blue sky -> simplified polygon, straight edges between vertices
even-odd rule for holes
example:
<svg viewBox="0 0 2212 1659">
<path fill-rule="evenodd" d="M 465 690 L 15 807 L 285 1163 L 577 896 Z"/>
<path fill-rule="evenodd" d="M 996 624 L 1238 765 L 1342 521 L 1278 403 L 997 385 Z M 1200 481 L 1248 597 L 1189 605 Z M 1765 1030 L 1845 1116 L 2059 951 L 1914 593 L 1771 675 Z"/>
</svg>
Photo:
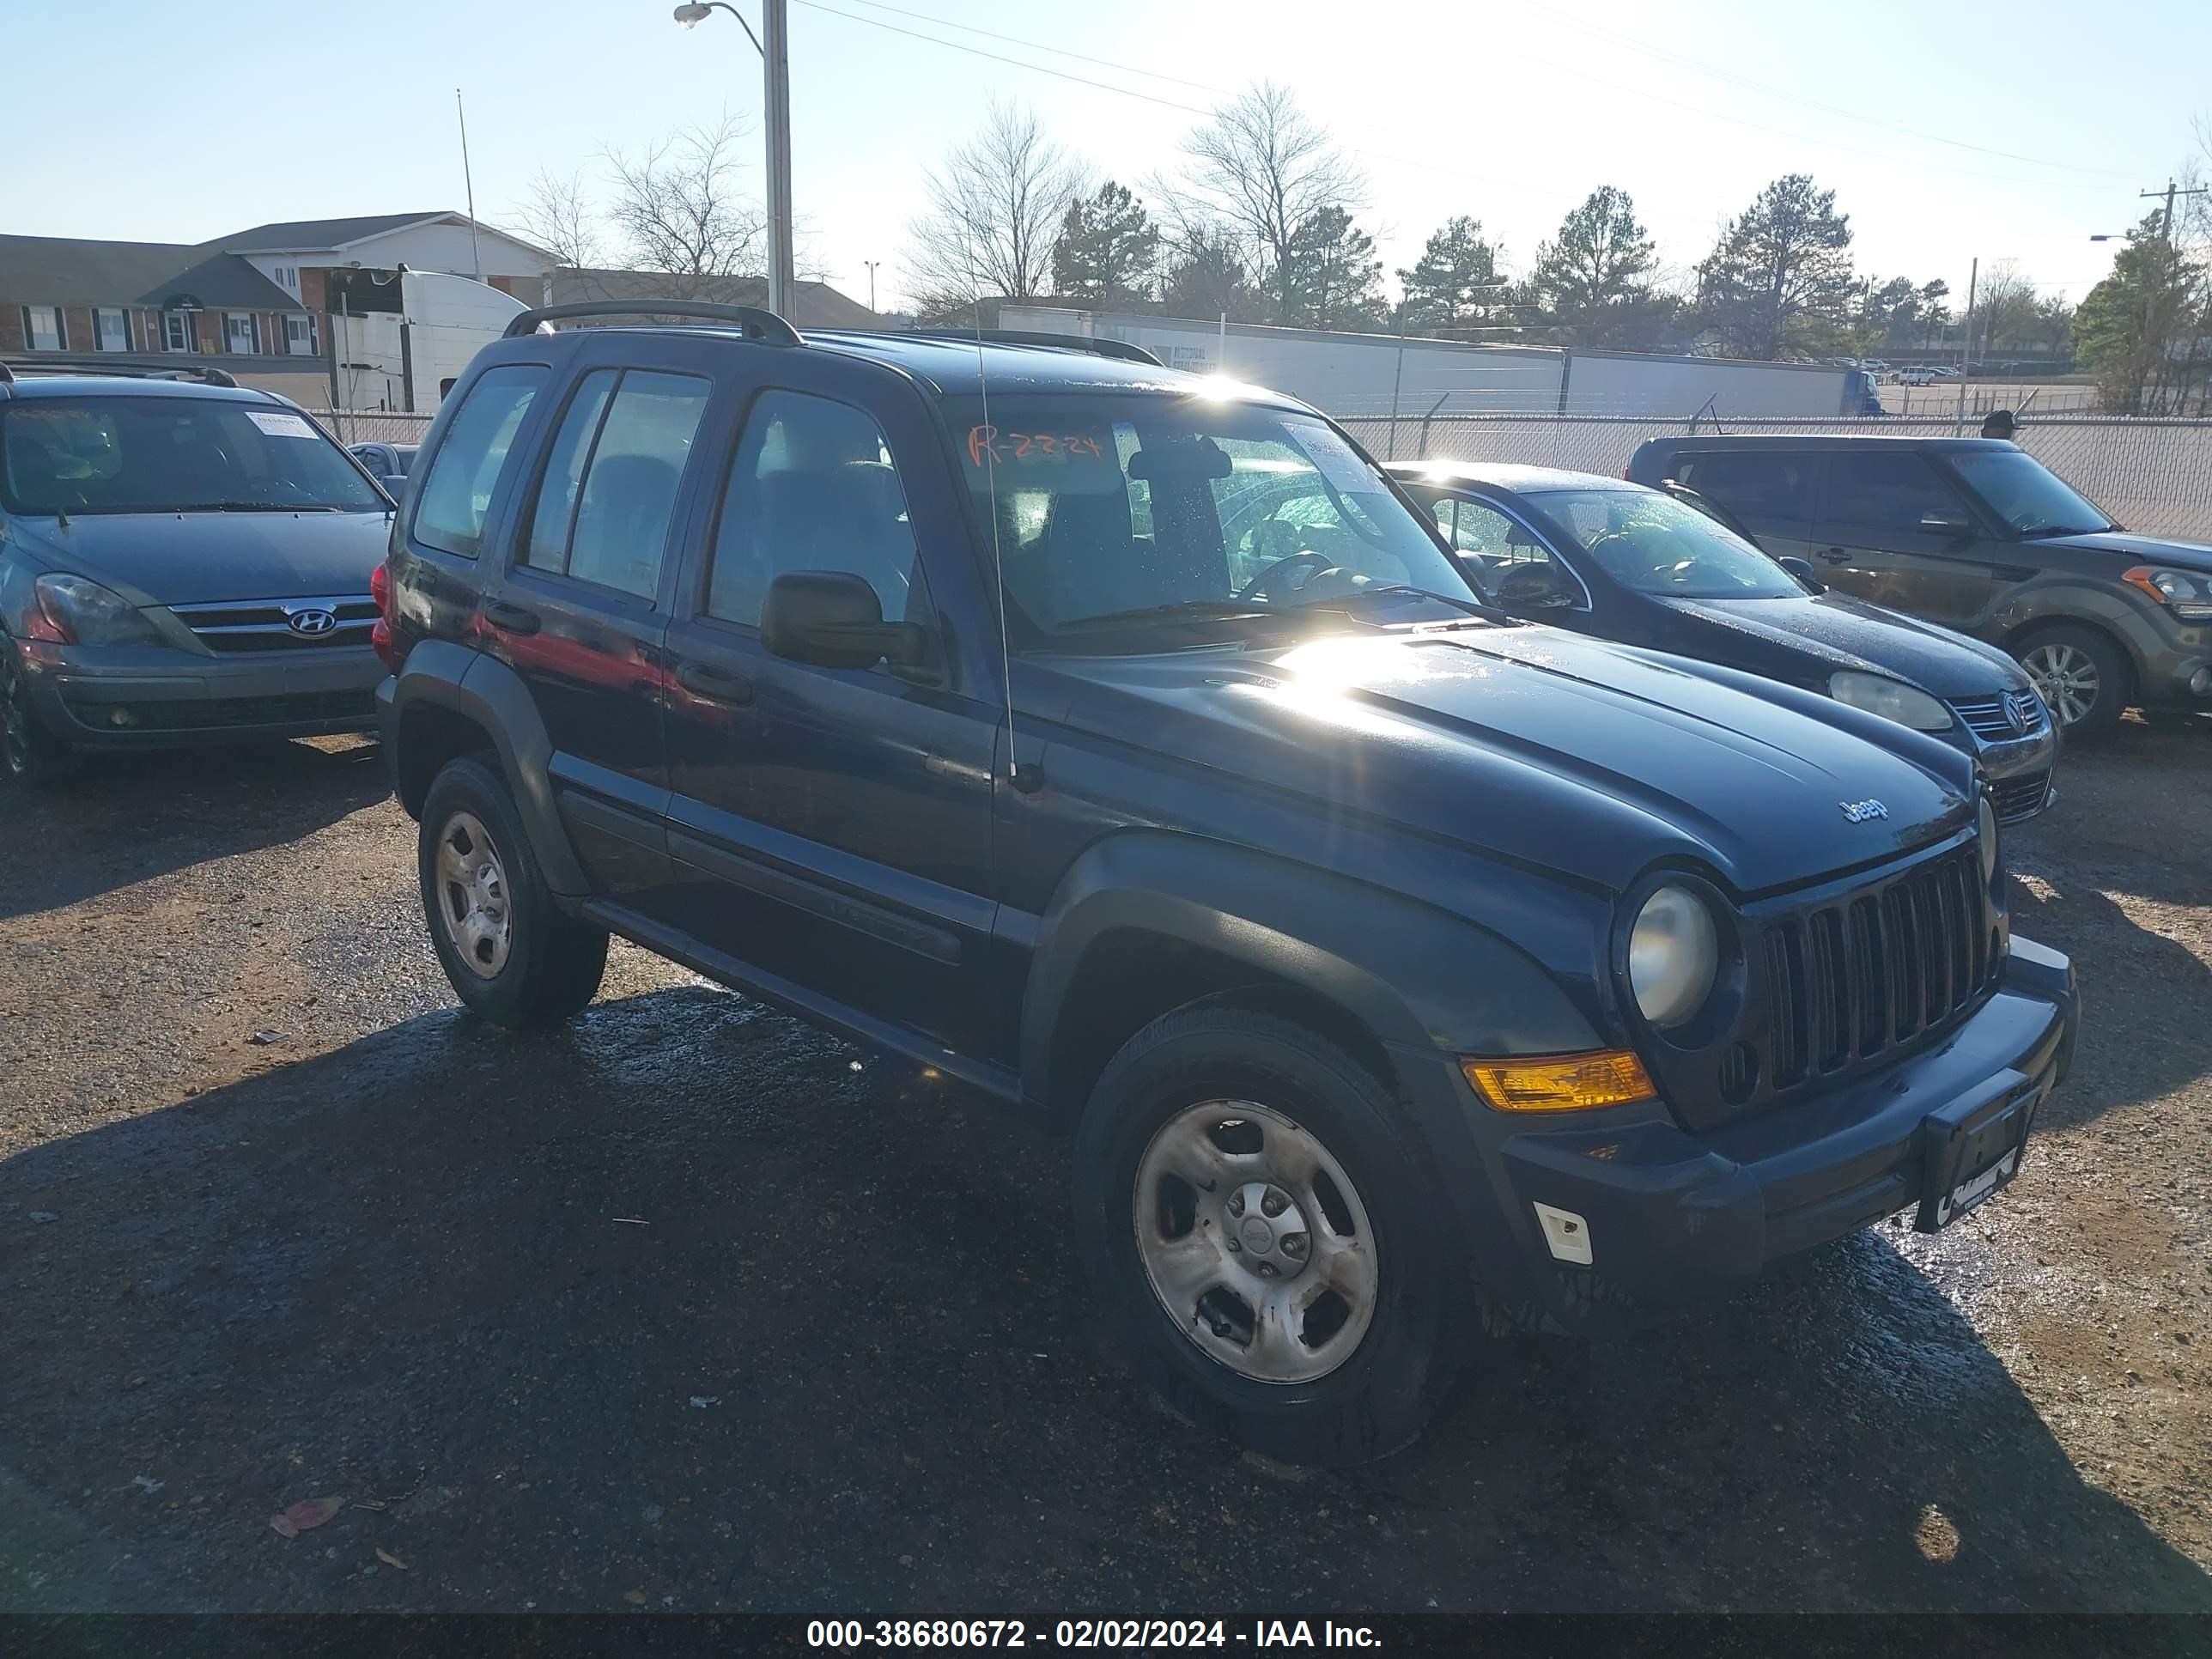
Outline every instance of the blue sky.
<svg viewBox="0 0 2212 1659">
<path fill-rule="evenodd" d="M 1601 182 L 1630 190 L 1670 264 L 1693 264 L 1723 219 L 1779 173 L 1809 170 L 1852 216 L 1861 271 L 1964 283 L 1972 256 L 2080 297 L 2110 264 L 2091 234 L 2126 230 L 2142 213 L 2136 194 L 2203 151 L 2191 118 L 2212 116 L 2212 6 L 2175 0 L 1932 6 L 1876 0 L 1819 8 L 1796 0 L 1547 0 L 1507 4 L 1115 0 L 1112 5 L 973 0 L 792 0 L 794 194 L 812 263 L 863 299 L 872 258 L 885 305 L 898 297 L 906 224 L 920 207 L 922 171 L 975 129 L 993 98 L 1029 105 L 1100 174 L 1133 182 L 1171 162 L 1198 110 L 1260 76 L 1290 85 L 1369 175 L 1368 225 L 1394 270 L 1450 214 L 1480 216 L 1519 273 L 1563 212 Z M 537 169 L 591 169 L 604 146 L 638 148 L 681 121 L 732 111 L 759 127 L 758 59 L 731 18 L 679 30 L 665 0 L 386 0 L 367 9 L 224 0 L 181 33 L 173 4 L 106 0 L 94 12 L 42 3 L 9 20 L 9 185 L 0 193 L 0 231 L 196 241 L 264 221 L 463 205 L 453 89 L 466 93 L 479 216 L 508 219 Z M 1112 85 L 1111 92 L 914 38 L 918 33 Z"/>
</svg>

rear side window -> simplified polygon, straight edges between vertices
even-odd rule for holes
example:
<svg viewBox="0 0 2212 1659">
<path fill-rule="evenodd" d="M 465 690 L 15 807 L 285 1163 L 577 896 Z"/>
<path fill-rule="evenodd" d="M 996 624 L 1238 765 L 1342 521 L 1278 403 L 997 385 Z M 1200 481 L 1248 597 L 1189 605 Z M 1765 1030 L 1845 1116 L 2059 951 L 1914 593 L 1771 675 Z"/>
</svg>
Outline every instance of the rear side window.
<svg viewBox="0 0 2212 1659">
<path fill-rule="evenodd" d="M 1964 509 L 1960 496 L 1925 456 L 1896 452 L 1841 453 L 1832 458 L 1824 522 L 1920 532 L 1923 515 L 1930 514 L 1957 514 Z"/>
<path fill-rule="evenodd" d="M 702 377 L 636 370 L 595 371 L 580 382 L 555 440 L 533 514 L 524 562 L 535 568 L 651 599 L 658 585 L 682 481 L 712 386 Z"/>
<path fill-rule="evenodd" d="M 489 369 L 476 381 L 448 428 L 420 490 L 411 532 L 415 539 L 428 546 L 471 559 L 479 554 L 489 506 L 516 434 L 548 373 L 541 365 L 518 365 Z"/>
<path fill-rule="evenodd" d="M 1809 519 L 1814 507 L 1810 497 L 1812 457 L 1805 453 L 1771 451 L 1693 453 L 1679 457 L 1671 475 L 1676 481 L 1745 516 Z"/>
</svg>

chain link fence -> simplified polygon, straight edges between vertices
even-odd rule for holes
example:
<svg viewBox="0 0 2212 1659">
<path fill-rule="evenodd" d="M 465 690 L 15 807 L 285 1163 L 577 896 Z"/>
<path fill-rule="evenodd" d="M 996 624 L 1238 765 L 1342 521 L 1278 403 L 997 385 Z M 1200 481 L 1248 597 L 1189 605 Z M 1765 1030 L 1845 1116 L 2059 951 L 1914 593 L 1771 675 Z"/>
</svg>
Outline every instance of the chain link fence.
<svg viewBox="0 0 2212 1659">
<path fill-rule="evenodd" d="M 419 445 L 434 417 L 426 413 L 312 410 L 307 412 L 343 443 L 380 442 L 392 444 Z"/>
<path fill-rule="evenodd" d="M 2212 421 L 2068 416 L 2024 423 L 2017 441 L 2047 466 L 2131 531 L 2212 543 Z M 1528 464 L 1620 477 L 1638 446 L 1650 438 L 1682 435 L 1690 427 L 1685 420 L 1594 416 L 1439 416 L 1433 418 L 1347 418 L 1342 424 L 1376 458 L 1401 460 L 1425 459 Z M 1698 430 L 1729 435 L 1782 434 L 1950 435 L 1955 429 L 1953 419 L 1886 417 L 1863 420 L 1726 420 L 1717 427 L 1709 421 Z"/>
</svg>

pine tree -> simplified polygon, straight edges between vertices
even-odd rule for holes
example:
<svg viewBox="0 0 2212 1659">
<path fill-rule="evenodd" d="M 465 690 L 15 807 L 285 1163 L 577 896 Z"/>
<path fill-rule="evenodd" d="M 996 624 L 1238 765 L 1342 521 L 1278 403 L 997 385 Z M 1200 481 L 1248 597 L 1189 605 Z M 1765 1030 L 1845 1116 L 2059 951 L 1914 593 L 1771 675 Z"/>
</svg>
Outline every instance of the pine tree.
<svg viewBox="0 0 2212 1659">
<path fill-rule="evenodd" d="M 1446 330 L 1484 323 L 1504 295 L 1498 285 L 1498 249 L 1482 237 L 1480 221 L 1464 216 L 1454 217 L 1429 238 L 1416 266 L 1397 271 L 1402 288 L 1400 318 L 1410 330 Z"/>
<path fill-rule="evenodd" d="M 1126 187 L 1109 180 L 1091 198 L 1070 204 L 1051 255 L 1054 294 L 1100 307 L 1127 305 L 1149 299 L 1154 289 L 1161 238 L 1142 204 Z"/>
<path fill-rule="evenodd" d="M 1528 287 L 1547 324 L 1577 345 L 1629 347 L 1652 345 L 1671 321 L 1678 306 L 1654 290 L 1650 280 L 1657 263 L 1654 244 L 1635 215 L 1633 201 L 1626 191 L 1603 185 L 1565 216 L 1553 238 L 1540 245 Z"/>
<path fill-rule="evenodd" d="M 1759 359 L 1814 356 L 1839 337 L 1854 283 L 1849 216 L 1834 212 L 1834 192 L 1818 191 L 1809 175 L 1791 173 L 1772 181 L 1741 215 L 1726 225 L 1715 247 L 1698 268 L 1701 318 L 1734 355 Z"/>
<path fill-rule="evenodd" d="M 1324 205 L 1301 222 L 1291 237 L 1277 286 L 1284 312 L 1277 320 L 1286 325 L 1329 329 L 1380 325 L 1383 306 L 1381 287 L 1382 263 L 1376 256 L 1373 239 L 1352 222 L 1350 213 L 1341 206 Z"/>
</svg>

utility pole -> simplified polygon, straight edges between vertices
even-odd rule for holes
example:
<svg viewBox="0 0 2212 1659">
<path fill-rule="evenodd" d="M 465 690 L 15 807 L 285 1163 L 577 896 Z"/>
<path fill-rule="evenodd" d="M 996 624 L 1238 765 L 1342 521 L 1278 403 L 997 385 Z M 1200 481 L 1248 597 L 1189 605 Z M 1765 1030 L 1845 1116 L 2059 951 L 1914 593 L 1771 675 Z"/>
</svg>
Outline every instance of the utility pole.
<svg viewBox="0 0 2212 1659">
<path fill-rule="evenodd" d="M 2157 287 L 2148 270 L 2142 275 L 2145 295 L 2143 328 L 2144 362 L 2142 378 L 2138 392 L 2137 413 L 2148 413 L 2155 360 L 2160 349 L 2154 339 Z M 2209 187 L 2180 188 L 2171 178 L 2163 192 L 2154 190 L 2139 191 L 2139 198 L 2155 199 L 2162 195 L 2164 201 L 2162 224 L 2166 256 L 2161 275 L 2167 277 L 2179 268 L 2174 226 L 2176 197 L 2206 195 Z"/>
<path fill-rule="evenodd" d="M 882 261 L 877 260 L 864 260 L 864 264 L 868 272 L 869 293 L 868 306 L 872 313 L 877 309 L 876 288 L 876 270 Z"/>
<path fill-rule="evenodd" d="M 1976 255 L 1970 269 L 1970 286 L 1963 326 L 1960 382 L 1954 435 L 1963 434 L 1966 410 L 1966 389 L 1972 362 L 1972 322 L 1978 283 L 1978 259 Z"/>
<path fill-rule="evenodd" d="M 763 0 L 763 53 L 764 60 L 768 165 L 768 301 L 769 309 L 788 319 L 794 283 L 787 0 Z"/>
</svg>

